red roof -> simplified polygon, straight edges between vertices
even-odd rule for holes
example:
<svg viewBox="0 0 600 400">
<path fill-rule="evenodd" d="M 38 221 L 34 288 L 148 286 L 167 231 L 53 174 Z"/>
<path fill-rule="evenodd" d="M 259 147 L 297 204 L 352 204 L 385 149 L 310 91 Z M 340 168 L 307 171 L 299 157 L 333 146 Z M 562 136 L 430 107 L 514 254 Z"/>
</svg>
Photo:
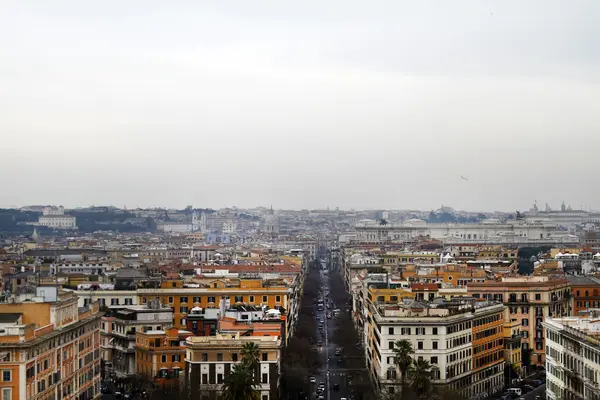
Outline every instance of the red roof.
<svg viewBox="0 0 600 400">
<path fill-rule="evenodd" d="M 425 283 L 412 283 L 410 288 L 414 291 L 415 290 L 419 291 L 423 290 L 430 291 L 437 291 L 439 288 L 437 284 Z"/>
</svg>

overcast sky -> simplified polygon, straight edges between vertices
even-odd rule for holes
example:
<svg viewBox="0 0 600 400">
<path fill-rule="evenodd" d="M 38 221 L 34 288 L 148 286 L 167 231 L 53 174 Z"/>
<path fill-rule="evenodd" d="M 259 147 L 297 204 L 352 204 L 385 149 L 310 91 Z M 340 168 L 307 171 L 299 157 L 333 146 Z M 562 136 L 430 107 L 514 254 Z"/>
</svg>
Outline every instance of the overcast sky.
<svg viewBox="0 0 600 400">
<path fill-rule="evenodd" d="M 211 207 L 271 205 L 277 208 L 436 208 L 441 204 L 469 210 L 524 210 L 535 200 L 558 206 L 563 199 L 574 207 L 600 208 L 599 166 L 600 131 L 600 1 L 507 0 L 371 1 L 42 1 L 4 0 L 0 4 L 0 207 L 31 204 L 146 206 Z"/>
</svg>

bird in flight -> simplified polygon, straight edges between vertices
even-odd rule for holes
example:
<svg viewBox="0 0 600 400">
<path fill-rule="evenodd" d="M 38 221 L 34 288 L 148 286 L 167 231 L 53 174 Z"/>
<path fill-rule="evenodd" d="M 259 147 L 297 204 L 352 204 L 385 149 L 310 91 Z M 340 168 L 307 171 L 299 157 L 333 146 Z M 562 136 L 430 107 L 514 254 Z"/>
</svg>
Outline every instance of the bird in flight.
<svg viewBox="0 0 600 400">
<path fill-rule="evenodd" d="M 464 181 L 469 181 L 465 176 L 461 175 L 461 177 L 460 175 L 461 179 L 466 180 Z"/>
</svg>

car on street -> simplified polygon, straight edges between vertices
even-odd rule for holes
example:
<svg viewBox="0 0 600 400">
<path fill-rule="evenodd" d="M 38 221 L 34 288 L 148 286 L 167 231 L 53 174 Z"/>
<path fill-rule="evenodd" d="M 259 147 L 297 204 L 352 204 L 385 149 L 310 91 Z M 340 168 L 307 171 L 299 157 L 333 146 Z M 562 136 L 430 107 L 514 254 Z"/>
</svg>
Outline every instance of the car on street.
<svg viewBox="0 0 600 400">
<path fill-rule="evenodd" d="M 323 342 L 322 341 L 318 341 L 317 343 L 317 347 L 318 345 L 319 347 L 323 345 Z"/>
<path fill-rule="evenodd" d="M 310 383 L 314 383 L 312 384 L 316 383 L 316 378 L 314 377 L 310 377 Z"/>
</svg>

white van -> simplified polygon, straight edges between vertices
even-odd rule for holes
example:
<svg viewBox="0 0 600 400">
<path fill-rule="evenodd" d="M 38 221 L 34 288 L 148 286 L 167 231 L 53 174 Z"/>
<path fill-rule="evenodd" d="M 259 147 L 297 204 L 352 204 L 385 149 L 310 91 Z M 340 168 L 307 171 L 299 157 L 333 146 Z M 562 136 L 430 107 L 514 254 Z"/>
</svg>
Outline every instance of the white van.
<svg viewBox="0 0 600 400">
<path fill-rule="evenodd" d="M 508 394 L 509 393 L 513 393 L 519 396 L 523 395 L 522 394 L 522 389 L 520 388 L 511 388 L 507 389 Z"/>
</svg>

